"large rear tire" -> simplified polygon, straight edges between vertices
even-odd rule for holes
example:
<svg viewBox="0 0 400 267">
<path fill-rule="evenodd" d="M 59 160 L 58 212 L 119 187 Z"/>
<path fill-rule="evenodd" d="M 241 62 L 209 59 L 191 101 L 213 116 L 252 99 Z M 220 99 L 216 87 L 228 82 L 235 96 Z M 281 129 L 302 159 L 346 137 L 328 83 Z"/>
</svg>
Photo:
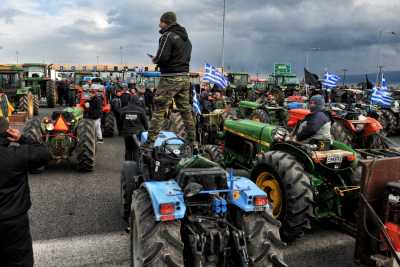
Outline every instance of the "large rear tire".
<svg viewBox="0 0 400 267">
<path fill-rule="evenodd" d="M 35 116 L 39 115 L 39 111 L 40 105 L 38 95 L 33 95 L 33 112 L 34 116 Z"/>
<path fill-rule="evenodd" d="M 338 141 L 345 144 L 352 146 L 353 135 L 351 131 L 347 128 L 345 126 L 342 121 L 338 120 L 335 120 L 332 125 L 331 130 L 331 134 L 334 140 Z"/>
<path fill-rule="evenodd" d="M 248 255 L 250 259 L 249 267 L 268 267 L 287 266 L 283 260 L 283 248 L 285 244 L 281 241 L 279 232 L 280 222 L 272 217 L 268 212 L 244 213 L 238 210 L 236 218 L 236 223 L 237 227 L 245 232 L 247 249 Z"/>
<path fill-rule="evenodd" d="M 115 125 L 116 121 L 114 114 L 111 112 L 107 113 L 105 113 L 104 116 L 102 125 L 103 135 L 105 137 L 113 137 L 115 129 Z"/>
<path fill-rule="evenodd" d="M 56 104 L 58 99 L 57 94 L 56 87 L 54 81 L 48 80 L 46 83 L 46 90 L 47 96 L 46 94 L 47 100 L 47 104 L 48 108 L 54 108 Z"/>
<path fill-rule="evenodd" d="M 303 166 L 291 155 L 285 152 L 277 151 L 270 151 L 257 157 L 254 167 L 251 172 L 251 179 L 262 189 L 268 194 L 269 200 L 273 208 L 273 216 L 282 222 L 281 235 L 283 240 L 290 242 L 302 236 L 306 229 L 311 229 L 311 220 L 314 216 L 313 211 L 313 191 L 310 183 L 310 179 L 305 172 Z"/>
<path fill-rule="evenodd" d="M 24 111 L 28 113 L 28 118 L 33 118 L 34 114 L 34 101 L 33 96 L 30 92 L 27 94 L 22 96 L 19 100 L 19 109 L 20 111 Z"/>
<path fill-rule="evenodd" d="M 40 121 L 36 119 L 32 119 L 32 120 L 27 121 L 24 127 L 23 131 L 23 135 L 29 142 L 36 143 L 42 143 L 42 133 L 40 125 Z"/>
<path fill-rule="evenodd" d="M 120 184 L 121 188 L 120 197 L 121 195 L 122 215 L 123 219 L 127 222 L 129 222 L 130 212 L 131 214 L 132 195 L 134 188 L 135 185 L 134 180 L 132 177 L 127 177 L 124 171 L 121 174 L 121 179 Z"/>
<path fill-rule="evenodd" d="M 269 115 L 266 111 L 261 109 L 256 109 L 251 115 L 251 120 L 253 120 L 264 123 L 270 123 L 271 121 L 271 119 Z"/>
<path fill-rule="evenodd" d="M 130 237 L 131 266 L 148 267 L 152 266 L 163 267 L 184 267 L 183 252 L 183 243 L 181 240 L 181 222 L 177 221 L 159 222 L 155 221 L 152 204 L 147 192 L 145 189 L 141 188 L 133 192 L 133 196 L 130 225 L 131 226 Z"/>
<path fill-rule="evenodd" d="M 93 120 L 86 119 L 82 119 L 79 123 L 77 127 L 77 133 L 78 139 L 77 150 L 78 170 L 84 172 L 93 171 L 95 165 L 96 143 L 95 125 Z"/>
</svg>

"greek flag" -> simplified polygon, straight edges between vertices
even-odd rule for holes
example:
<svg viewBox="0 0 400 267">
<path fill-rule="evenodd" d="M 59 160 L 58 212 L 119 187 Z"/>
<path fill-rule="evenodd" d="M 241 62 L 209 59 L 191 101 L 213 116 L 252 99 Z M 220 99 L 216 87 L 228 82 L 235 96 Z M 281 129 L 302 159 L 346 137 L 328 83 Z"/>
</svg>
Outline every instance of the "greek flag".
<svg viewBox="0 0 400 267">
<path fill-rule="evenodd" d="M 229 83 L 226 77 L 216 69 L 216 68 L 209 64 L 205 64 L 205 74 L 203 80 L 209 81 L 211 83 L 216 84 L 219 88 L 224 89 L 228 86 Z"/>
<path fill-rule="evenodd" d="M 324 88 L 328 88 L 330 89 L 336 87 L 337 83 L 340 79 L 341 78 L 337 75 L 326 72 L 324 76 L 324 81 L 323 79 L 322 85 L 326 87 Z"/>
<path fill-rule="evenodd" d="M 192 87 L 193 93 L 193 100 L 192 98 L 193 106 L 193 111 L 196 115 L 199 114 L 200 116 L 201 112 L 201 108 L 199 100 L 197 94 L 195 87 L 194 86 Z"/>
<path fill-rule="evenodd" d="M 372 90 L 371 100 L 371 104 L 378 105 L 384 107 L 390 107 L 394 101 L 394 100 L 389 91 L 387 85 L 386 80 L 383 76 L 383 73 L 382 75 L 380 87 L 375 86 Z"/>
</svg>

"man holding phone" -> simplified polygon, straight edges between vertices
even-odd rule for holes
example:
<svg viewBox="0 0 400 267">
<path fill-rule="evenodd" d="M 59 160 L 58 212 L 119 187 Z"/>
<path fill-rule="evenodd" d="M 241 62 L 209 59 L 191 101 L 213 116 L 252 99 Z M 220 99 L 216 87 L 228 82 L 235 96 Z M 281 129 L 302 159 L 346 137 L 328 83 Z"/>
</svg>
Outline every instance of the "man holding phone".
<svg viewBox="0 0 400 267">
<path fill-rule="evenodd" d="M 50 154 L 47 148 L 44 144 L 33 144 L 21 135 L 19 130 L 9 128 L 8 122 L 3 116 L 0 120 L 0 227 L 0 266 L 33 266 L 33 258 L 32 241 L 29 224 L 29 218 L 27 213 L 31 206 L 30 192 L 28 181 L 28 172 L 39 168 L 47 164 L 50 158 Z M 18 145 L 10 145 L 12 142 L 20 144 Z"/>
<path fill-rule="evenodd" d="M 159 67 L 161 74 L 161 78 L 154 97 L 155 110 L 152 116 L 149 132 L 149 140 L 146 146 L 150 147 L 154 141 L 161 129 L 165 114 L 173 99 L 183 119 L 188 141 L 193 144 L 195 140 L 195 132 L 194 123 L 192 115 L 192 107 L 190 103 L 190 91 L 189 68 L 191 56 L 192 46 L 185 28 L 179 25 L 174 12 L 166 12 L 161 17 L 159 27 L 161 28 L 160 32 L 161 36 L 159 42 L 159 47 L 157 53 L 154 57 L 148 53 L 151 58 L 153 63 Z"/>
</svg>

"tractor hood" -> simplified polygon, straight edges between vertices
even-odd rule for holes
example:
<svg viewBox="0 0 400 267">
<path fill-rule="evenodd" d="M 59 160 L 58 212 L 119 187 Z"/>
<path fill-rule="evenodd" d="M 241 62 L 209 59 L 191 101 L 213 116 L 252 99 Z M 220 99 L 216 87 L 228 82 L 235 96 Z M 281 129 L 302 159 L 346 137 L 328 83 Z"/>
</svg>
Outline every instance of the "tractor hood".
<svg viewBox="0 0 400 267">
<path fill-rule="evenodd" d="M 224 124 L 224 130 L 231 133 L 252 141 L 256 142 L 260 144 L 268 147 L 273 141 L 271 131 L 277 127 L 273 125 L 263 123 L 250 120 L 226 120 Z"/>
<path fill-rule="evenodd" d="M 240 101 L 239 104 L 239 108 L 252 109 L 256 109 L 260 107 L 261 106 L 262 106 L 261 104 L 256 102 L 250 101 Z"/>
</svg>

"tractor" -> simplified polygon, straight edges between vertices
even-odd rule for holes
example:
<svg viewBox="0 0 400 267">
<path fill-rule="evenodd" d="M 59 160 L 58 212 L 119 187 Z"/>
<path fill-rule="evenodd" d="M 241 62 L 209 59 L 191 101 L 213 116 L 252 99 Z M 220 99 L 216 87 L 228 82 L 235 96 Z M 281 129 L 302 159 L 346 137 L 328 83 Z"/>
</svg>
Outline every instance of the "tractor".
<svg viewBox="0 0 400 267">
<path fill-rule="evenodd" d="M 236 72 L 229 72 L 231 73 L 227 73 L 227 76 L 229 81 L 229 85 L 227 89 L 226 90 L 226 95 L 230 100 L 230 101 L 233 106 L 237 105 L 238 102 L 242 100 L 246 100 L 248 98 L 249 90 L 249 75 L 248 73 Z"/>
<path fill-rule="evenodd" d="M 286 108 L 277 104 L 274 100 L 269 100 L 260 100 L 255 102 L 249 101 L 240 101 L 237 111 L 239 118 L 248 118 L 257 121 L 265 123 L 270 123 L 275 125 L 286 126 L 287 118 L 287 112 Z"/>
<path fill-rule="evenodd" d="M 23 74 L 23 69 L 21 65 L 0 65 L 0 88 L 4 89 L 5 92 L 12 105 L 19 111 L 23 112 L 27 112 L 28 118 L 32 118 L 38 111 L 39 104 L 38 99 L 32 92 L 29 87 L 24 87 Z"/>
<path fill-rule="evenodd" d="M 269 200 L 273 208 L 273 216 L 282 222 L 281 235 L 283 240 L 290 242 L 302 236 L 306 229 L 310 229 L 312 219 L 327 220 L 337 223 L 345 227 L 354 229 L 355 220 L 354 213 L 356 208 L 354 204 L 359 188 L 357 181 L 358 170 L 357 165 L 357 153 L 350 147 L 342 143 L 335 141 L 331 144 L 317 141 L 313 144 L 306 144 L 284 139 L 278 139 L 282 132 L 287 136 L 287 130 L 281 127 L 250 120 L 226 120 L 224 126 L 224 142 L 223 151 L 214 146 L 206 146 L 205 150 L 208 151 L 209 159 L 221 163 L 223 167 L 241 169 L 247 172 L 251 179 L 255 183 L 268 194 Z"/>
<path fill-rule="evenodd" d="M 104 137 L 113 137 L 115 130 L 115 118 L 114 114 L 111 110 L 111 105 L 107 96 L 106 91 L 101 79 L 97 77 L 82 77 L 81 81 L 79 82 L 80 86 L 76 87 L 76 91 L 77 107 L 83 108 L 84 112 L 87 108 L 86 103 L 91 98 L 90 91 L 93 90 L 97 91 L 97 94 L 101 95 L 103 100 L 103 114 L 101 119 L 102 131 Z M 88 84 L 89 80 L 90 81 L 96 82 L 92 85 Z"/>
<path fill-rule="evenodd" d="M 49 108 L 54 108 L 58 100 L 57 90 L 56 89 L 55 82 L 49 78 L 48 73 L 47 65 L 43 64 L 23 64 L 24 74 L 23 78 L 26 86 L 31 91 L 34 96 L 35 109 L 34 110 L 36 116 L 39 110 L 39 105 L 43 106 L 47 106 Z"/>
<path fill-rule="evenodd" d="M 283 261 L 279 231 L 279 222 L 272 217 L 266 194 L 247 178 L 235 176 L 227 172 L 217 164 L 198 155 L 192 155 L 191 148 L 185 141 L 171 132 L 162 131 L 158 136 L 151 151 L 139 150 L 138 161 L 124 162 L 121 177 L 121 194 L 124 219 L 130 223 L 130 252 L 131 266 L 287 266 Z M 146 141 L 144 133 L 138 142 Z"/>
<path fill-rule="evenodd" d="M 29 120 L 26 124 L 23 131 L 25 137 L 35 142 L 41 143 L 45 143 L 49 149 L 52 160 L 56 163 L 67 160 L 71 160 L 72 156 L 76 156 L 78 170 L 83 172 L 92 171 L 95 166 L 96 143 L 95 126 L 93 120 L 83 118 L 83 113 L 81 109 L 77 108 L 68 108 L 62 111 L 54 111 L 50 118 L 45 117 L 42 121 L 36 120 L 38 119 Z"/>
</svg>

